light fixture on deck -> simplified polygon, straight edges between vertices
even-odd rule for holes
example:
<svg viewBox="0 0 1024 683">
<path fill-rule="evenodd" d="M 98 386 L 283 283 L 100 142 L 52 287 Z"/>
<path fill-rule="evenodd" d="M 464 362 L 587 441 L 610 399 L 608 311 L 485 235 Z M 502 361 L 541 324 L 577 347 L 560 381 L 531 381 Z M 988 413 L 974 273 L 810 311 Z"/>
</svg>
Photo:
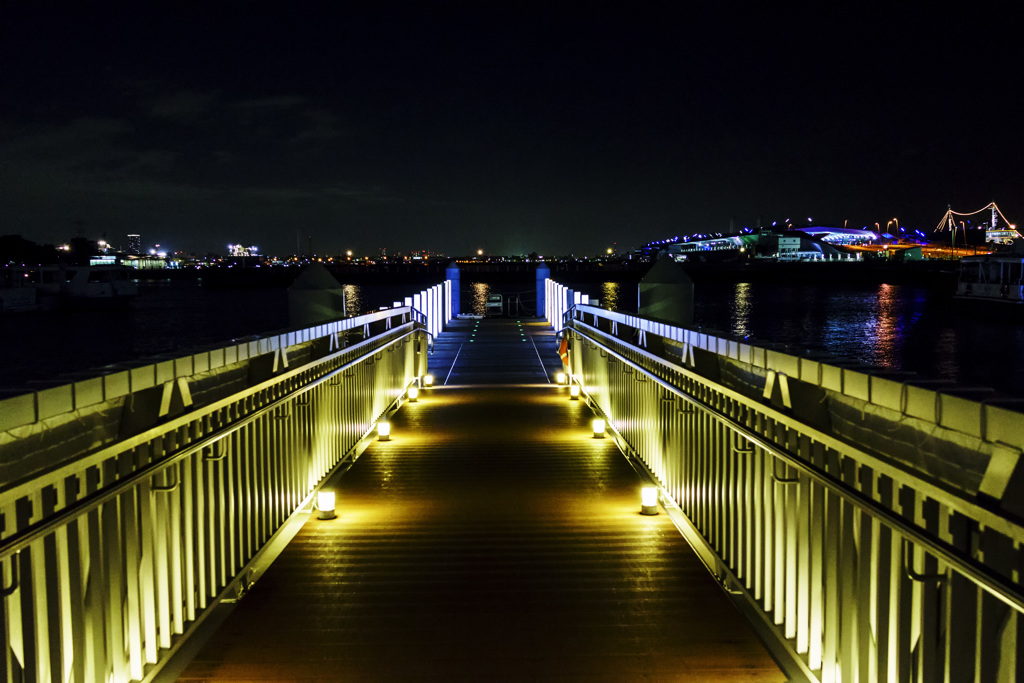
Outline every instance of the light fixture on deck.
<svg viewBox="0 0 1024 683">
<path fill-rule="evenodd" d="M 419 391 L 418 387 L 413 385 L 408 388 L 407 394 L 409 402 L 418 402 Z"/>
<path fill-rule="evenodd" d="M 428 387 L 432 387 L 434 382 L 434 376 L 431 374 L 427 374 L 423 376 L 423 386 Z"/>
<path fill-rule="evenodd" d="M 319 490 L 317 494 L 316 504 L 316 508 L 318 512 L 318 519 L 324 520 L 336 518 L 335 509 L 335 493 L 332 491 Z"/>
<path fill-rule="evenodd" d="M 658 509 L 658 488 L 655 486 L 643 486 L 641 489 L 641 514 L 646 515 L 655 515 L 659 514 Z"/>
<path fill-rule="evenodd" d="M 605 438 L 606 421 L 602 418 L 594 418 L 592 424 L 593 434 L 594 438 Z"/>
<path fill-rule="evenodd" d="M 578 400 L 580 396 L 580 387 L 577 383 L 570 386 L 570 396 L 571 400 Z"/>
<path fill-rule="evenodd" d="M 561 385 L 565 385 L 567 377 L 566 373 L 560 371 L 555 374 L 556 384 Z"/>
<path fill-rule="evenodd" d="M 382 421 L 377 424 L 378 440 L 381 441 L 390 441 L 390 423 L 386 421 Z"/>
</svg>

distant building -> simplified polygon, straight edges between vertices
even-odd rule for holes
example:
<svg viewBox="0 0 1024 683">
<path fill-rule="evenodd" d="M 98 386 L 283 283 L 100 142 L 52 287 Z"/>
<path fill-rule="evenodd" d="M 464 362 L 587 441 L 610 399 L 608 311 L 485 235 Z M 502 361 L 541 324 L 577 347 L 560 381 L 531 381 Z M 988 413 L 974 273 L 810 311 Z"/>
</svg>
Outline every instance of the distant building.
<svg viewBox="0 0 1024 683">
<path fill-rule="evenodd" d="M 141 236 L 138 234 L 127 234 L 128 244 L 127 253 L 133 255 L 141 255 Z"/>
<path fill-rule="evenodd" d="M 245 246 L 241 244 L 228 244 L 229 256 L 234 257 L 240 257 L 257 256 L 259 253 L 257 246 Z"/>
</svg>

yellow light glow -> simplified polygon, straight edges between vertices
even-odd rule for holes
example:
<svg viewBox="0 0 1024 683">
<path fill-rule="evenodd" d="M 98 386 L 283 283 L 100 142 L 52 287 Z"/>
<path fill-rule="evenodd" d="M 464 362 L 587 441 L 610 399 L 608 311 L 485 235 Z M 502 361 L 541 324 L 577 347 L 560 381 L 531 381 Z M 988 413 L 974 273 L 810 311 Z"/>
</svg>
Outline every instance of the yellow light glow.
<svg viewBox="0 0 1024 683">
<path fill-rule="evenodd" d="M 604 438 L 606 426 L 605 420 L 602 418 L 595 418 L 592 423 L 593 433 L 595 438 Z"/>
<path fill-rule="evenodd" d="M 645 486 L 641 488 L 641 504 L 644 506 L 650 506 L 657 505 L 658 497 L 658 491 L 656 487 L 652 486 Z"/>
<path fill-rule="evenodd" d="M 641 489 L 641 514 L 648 515 L 658 515 L 658 504 L 659 492 L 657 486 L 643 486 Z"/>
<path fill-rule="evenodd" d="M 419 391 L 418 387 L 414 386 L 410 386 L 408 390 L 408 398 L 410 402 L 414 402 L 418 401 Z"/>
<path fill-rule="evenodd" d="M 377 426 L 378 437 L 380 441 L 390 441 L 390 423 L 385 421 L 380 421 Z"/>
<path fill-rule="evenodd" d="M 423 378 L 423 382 L 424 386 L 429 387 L 433 386 L 434 380 L 434 376 L 431 374 L 426 374 Z"/>
<path fill-rule="evenodd" d="M 317 500 L 316 507 L 318 511 L 318 519 L 330 519 L 335 517 L 335 492 L 322 490 L 317 493 Z"/>
<path fill-rule="evenodd" d="M 577 383 L 570 386 L 570 395 L 571 399 L 575 400 L 579 398 L 580 394 L 580 387 Z"/>
<path fill-rule="evenodd" d="M 555 377 L 557 385 L 563 385 L 566 381 L 566 374 L 563 372 L 557 372 Z"/>
</svg>

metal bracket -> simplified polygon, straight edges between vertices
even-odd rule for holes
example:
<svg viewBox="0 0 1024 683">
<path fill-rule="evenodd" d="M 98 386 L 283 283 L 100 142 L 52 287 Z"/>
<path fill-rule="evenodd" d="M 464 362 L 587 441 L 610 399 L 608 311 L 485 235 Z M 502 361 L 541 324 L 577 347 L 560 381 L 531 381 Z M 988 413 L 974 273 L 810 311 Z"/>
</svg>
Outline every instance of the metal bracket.
<svg viewBox="0 0 1024 683">
<path fill-rule="evenodd" d="M 799 476 L 790 478 L 786 478 L 778 476 L 777 471 L 778 458 L 772 458 L 772 469 L 770 475 L 773 482 L 779 484 L 790 484 L 799 482 Z"/>
<path fill-rule="evenodd" d="M 172 484 L 160 485 L 155 485 L 151 486 L 151 490 L 155 492 L 171 492 L 176 490 L 180 484 L 180 477 L 176 466 L 172 466 L 167 469 L 174 472 L 174 481 Z"/>
<path fill-rule="evenodd" d="M 911 581 L 923 583 L 935 582 L 940 584 L 947 579 L 946 573 L 938 574 L 923 574 L 916 572 L 908 562 L 908 557 L 907 548 L 911 543 L 909 539 L 903 537 L 901 540 L 901 559 L 905 576 Z"/>
<path fill-rule="evenodd" d="M 215 453 L 219 450 L 225 451 L 219 455 L 214 455 L 204 456 L 202 460 L 209 462 L 216 462 L 221 461 L 227 457 L 228 453 L 227 449 L 220 448 L 220 443 L 218 440 L 210 449 Z"/>
</svg>

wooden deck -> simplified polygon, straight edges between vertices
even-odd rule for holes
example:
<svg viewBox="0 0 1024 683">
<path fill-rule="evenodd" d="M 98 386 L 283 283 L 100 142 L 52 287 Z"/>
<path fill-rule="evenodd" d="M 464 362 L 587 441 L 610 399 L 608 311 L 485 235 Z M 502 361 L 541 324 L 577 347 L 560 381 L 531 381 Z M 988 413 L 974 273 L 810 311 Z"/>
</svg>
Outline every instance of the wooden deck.
<svg viewBox="0 0 1024 683">
<path fill-rule="evenodd" d="M 592 439 L 587 406 L 547 380 L 558 366 L 549 329 L 534 321 L 460 321 L 439 340 L 430 363 L 440 385 L 396 413 L 392 442 L 372 444 L 348 472 L 329 484 L 338 492 L 338 519 L 309 521 L 181 674 L 182 681 L 588 680 L 784 681 L 785 676 L 664 513 L 653 518 L 639 515 L 638 477 L 610 439 Z"/>
</svg>

